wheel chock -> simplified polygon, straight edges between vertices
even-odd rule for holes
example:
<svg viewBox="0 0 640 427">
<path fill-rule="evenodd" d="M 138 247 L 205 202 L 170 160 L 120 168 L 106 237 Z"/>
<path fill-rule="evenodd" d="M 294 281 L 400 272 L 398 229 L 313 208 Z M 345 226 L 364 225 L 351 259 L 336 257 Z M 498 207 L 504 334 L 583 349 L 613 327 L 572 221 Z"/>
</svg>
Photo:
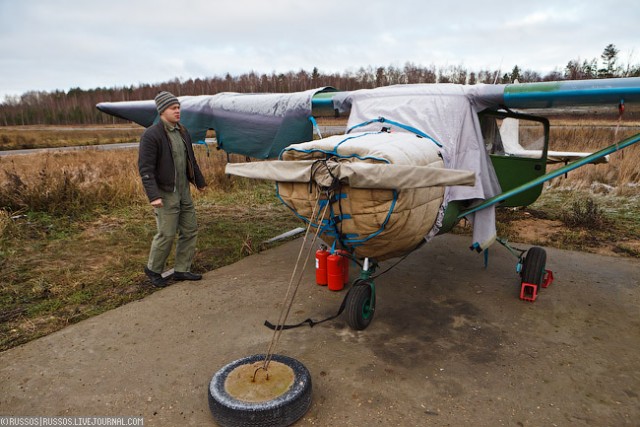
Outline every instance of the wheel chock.
<svg viewBox="0 0 640 427">
<path fill-rule="evenodd" d="M 545 288 L 546 288 L 551 285 L 552 281 L 553 283 L 554 278 L 553 274 L 551 270 L 545 270 L 545 275 L 543 279 L 542 287 Z"/>
<path fill-rule="evenodd" d="M 521 286 L 520 299 L 526 301 L 533 302 L 537 299 L 538 293 L 538 285 L 522 282 Z"/>
<path fill-rule="evenodd" d="M 542 283 L 538 285 L 522 282 L 521 285 L 520 299 L 525 301 L 534 302 L 537 298 L 540 288 L 546 288 L 551 285 L 554 279 L 553 274 L 551 270 L 545 270 L 545 275 L 544 275 Z"/>
</svg>

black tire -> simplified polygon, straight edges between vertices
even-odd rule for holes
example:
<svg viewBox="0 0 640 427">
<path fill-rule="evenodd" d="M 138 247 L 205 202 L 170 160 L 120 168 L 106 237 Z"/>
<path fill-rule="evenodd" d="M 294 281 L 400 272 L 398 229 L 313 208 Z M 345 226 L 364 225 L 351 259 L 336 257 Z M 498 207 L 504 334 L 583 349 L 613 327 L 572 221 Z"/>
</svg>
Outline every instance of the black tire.
<svg viewBox="0 0 640 427">
<path fill-rule="evenodd" d="M 306 367 L 300 362 L 290 357 L 279 355 L 273 355 L 271 360 L 283 363 L 293 370 L 294 376 L 293 384 L 289 390 L 274 399 L 264 402 L 248 402 L 237 399 L 229 395 L 225 389 L 225 382 L 229 374 L 237 367 L 266 359 L 264 355 L 258 354 L 239 359 L 226 365 L 214 374 L 209 386 L 208 396 L 209 406 L 214 419 L 221 427 L 259 426 L 282 427 L 291 425 L 303 416 L 309 408 L 312 400 L 312 387 L 310 374 Z"/>
<path fill-rule="evenodd" d="M 373 318 L 375 310 L 375 297 L 369 282 L 365 281 L 356 281 L 348 294 L 345 308 L 347 317 L 347 322 L 350 327 L 355 330 L 363 330 L 367 328 L 371 322 Z"/>
<path fill-rule="evenodd" d="M 546 267 L 546 251 L 539 247 L 533 247 L 528 250 L 524 260 L 521 274 L 522 282 L 537 285 L 541 285 L 543 281 Z"/>
</svg>

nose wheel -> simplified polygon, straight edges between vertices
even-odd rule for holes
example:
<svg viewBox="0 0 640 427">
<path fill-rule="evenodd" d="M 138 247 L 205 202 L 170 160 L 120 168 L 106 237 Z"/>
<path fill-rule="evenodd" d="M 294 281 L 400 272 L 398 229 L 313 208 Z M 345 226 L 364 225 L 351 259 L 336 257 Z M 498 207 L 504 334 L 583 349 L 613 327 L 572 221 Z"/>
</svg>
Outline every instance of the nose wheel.
<svg viewBox="0 0 640 427">
<path fill-rule="evenodd" d="M 354 330 L 363 330 L 367 328 L 371 322 L 373 318 L 375 310 L 375 289 L 373 281 L 369 279 L 367 280 L 359 279 L 355 281 L 346 298 L 346 303 L 345 307 L 348 325 Z"/>
</svg>

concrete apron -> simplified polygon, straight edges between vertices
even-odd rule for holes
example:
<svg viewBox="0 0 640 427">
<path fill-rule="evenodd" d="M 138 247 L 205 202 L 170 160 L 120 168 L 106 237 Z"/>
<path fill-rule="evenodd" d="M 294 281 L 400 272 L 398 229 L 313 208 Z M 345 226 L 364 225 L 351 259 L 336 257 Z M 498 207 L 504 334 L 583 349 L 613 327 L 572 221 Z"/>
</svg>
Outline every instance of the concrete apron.
<svg viewBox="0 0 640 427">
<path fill-rule="evenodd" d="M 366 331 L 350 331 L 343 317 L 321 325 L 285 331 L 276 352 L 299 359 L 310 370 L 313 382 L 313 403 L 308 413 L 296 425 L 356 426 L 373 425 L 563 425 L 570 423 L 601 425 L 634 425 L 640 415 L 640 261 L 548 249 L 547 268 L 554 270 L 556 282 L 542 291 L 535 304 L 520 301 L 514 257 L 497 245 L 491 250 L 489 269 L 484 270 L 482 256 L 468 250 L 469 237 L 448 235 L 437 238 L 377 280 L 377 308 L 374 320 Z M 0 415 L 144 416 L 145 426 L 214 425 L 207 405 L 207 388 L 212 375 L 225 364 L 245 356 L 266 351 L 273 333 L 262 325 L 265 319 L 275 322 L 302 239 L 297 240 L 206 274 L 201 282 L 180 282 L 145 298 L 0 354 Z M 346 290 L 337 293 L 314 284 L 313 262 L 309 263 L 288 323 L 327 317 L 337 310 Z M 392 259 L 382 264 L 381 271 L 396 261 Z M 358 275 L 352 264 L 351 278 Z"/>
</svg>

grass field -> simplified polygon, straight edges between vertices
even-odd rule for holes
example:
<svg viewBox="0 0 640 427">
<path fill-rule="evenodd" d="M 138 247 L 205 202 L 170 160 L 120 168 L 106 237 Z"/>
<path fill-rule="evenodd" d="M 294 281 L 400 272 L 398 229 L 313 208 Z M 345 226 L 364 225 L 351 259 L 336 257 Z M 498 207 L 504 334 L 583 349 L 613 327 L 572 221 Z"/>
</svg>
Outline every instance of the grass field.
<svg viewBox="0 0 640 427">
<path fill-rule="evenodd" d="M 155 229 L 153 214 L 142 191 L 136 167 L 137 150 L 96 151 L 92 150 L 0 157 L 0 266 L 3 278 L 0 282 L 0 350 L 7 349 L 131 301 L 139 299 L 155 291 L 147 282 L 142 270 Z M 590 166 L 551 183 L 549 192 L 529 209 L 501 212 L 500 233 L 515 241 L 599 252 L 606 245 L 612 255 L 640 257 L 640 214 L 639 162 L 640 146 L 613 155 L 609 165 Z M 214 149 L 208 154 L 203 147 L 197 146 L 197 157 L 209 185 L 206 191 L 194 194 L 200 229 L 198 248 L 193 271 L 204 272 L 232 263 L 263 248 L 260 242 L 302 224 L 275 199 L 272 184 L 224 176 L 225 154 Z M 553 129 L 552 149 L 587 150 L 613 142 L 614 135 L 622 137 L 635 132 L 605 125 L 601 127 L 582 125 Z M 23 138 L 47 141 L 48 147 L 91 141 L 118 141 L 112 128 L 94 130 L 61 131 L 24 129 Z M 542 232 L 529 236 L 522 231 L 531 229 L 529 222 L 552 225 L 558 229 L 553 235 L 542 238 Z M 141 128 L 123 131 L 122 139 L 137 140 Z M 13 134 L 19 135 L 21 130 L 12 128 Z M 572 221 L 573 228 L 565 226 Z M 463 226 L 457 232 L 466 232 Z"/>
<path fill-rule="evenodd" d="M 93 126 L 85 125 L 76 127 L 62 126 L 24 126 L 0 127 L 0 151 L 7 150 L 43 148 L 94 145 L 120 143 L 139 141 L 141 135 L 144 129 L 137 125 L 129 125 Z"/>
</svg>

